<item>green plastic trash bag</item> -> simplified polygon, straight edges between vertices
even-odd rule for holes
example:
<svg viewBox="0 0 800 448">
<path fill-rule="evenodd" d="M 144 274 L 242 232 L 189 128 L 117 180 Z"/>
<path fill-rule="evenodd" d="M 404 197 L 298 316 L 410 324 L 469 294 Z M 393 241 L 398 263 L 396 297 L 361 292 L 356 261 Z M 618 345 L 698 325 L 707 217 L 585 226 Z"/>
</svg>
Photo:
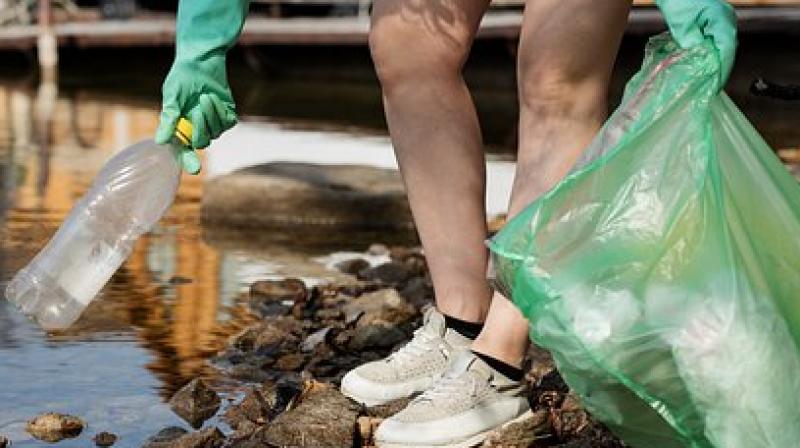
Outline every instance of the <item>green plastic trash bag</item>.
<svg viewBox="0 0 800 448">
<path fill-rule="evenodd" d="M 561 183 L 530 205 L 490 241 L 497 283 L 530 320 L 532 340 L 551 351 L 565 380 L 581 396 L 587 409 L 633 447 L 788 448 L 800 445 L 800 188 L 764 141 L 727 96 L 717 91 L 719 62 L 710 43 L 682 51 L 666 34 L 650 40 L 642 69 L 630 81 L 621 104 L 569 174 Z"/>
</svg>

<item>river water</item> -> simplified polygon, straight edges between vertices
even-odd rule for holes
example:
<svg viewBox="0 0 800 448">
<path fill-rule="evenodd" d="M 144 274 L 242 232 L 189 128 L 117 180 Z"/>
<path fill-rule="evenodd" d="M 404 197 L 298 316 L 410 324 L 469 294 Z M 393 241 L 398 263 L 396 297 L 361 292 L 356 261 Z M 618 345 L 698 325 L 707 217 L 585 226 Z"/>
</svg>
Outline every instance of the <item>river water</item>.
<svg viewBox="0 0 800 448">
<path fill-rule="evenodd" d="M 197 376 L 216 377 L 205 361 L 220 349 L 229 337 L 255 320 L 239 300 L 240 292 L 256 279 L 296 276 L 312 281 L 337 280 L 338 275 L 316 259 L 335 251 L 363 250 L 367 243 L 339 233 L 309 248 L 302 240 L 251 246 L 209 236 L 198 220 L 204 183 L 210 178 L 248 165 L 283 160 L 317 163 L 363 163 L 386 168 L 396 167 L 382 117 L 380 93 L 363 48 L 325 50 L 291 48 L 235 53 L 231 77 L 244 121 L 207 152 L 202 176 L 184 178 L 177 201 L 162 222 L 136 245 L 135 251 L 75 327 L 64 333 L 46 334 L 0 300 L 0 433 L 13 439 L 15 447 L 42 446 L 23 431 L 26 420 L 46 410 L 82 416 L 89 425 L 80 438 L 62 442 L 60 446 L 89 446 L 94 433 L 109 430 L 121 436 L 117 446 L 133 447 L 165 425 L 186 425 L 170 412 L 164 401 L 185 382 Z M 152 135 L 158 119 L 158 85 L 170 58 L 166 52 L 135 50 L 120 53 L 76 51 L 64 55 L 64 67 L 58 84 L 40 84 L 22 56 L 0 54 L 0 111 L 0 286 L 46 243 L 76 199 L 81 196 L 104 161 L 121 148 Z M 486 205 L 492 215 L 503 211 L 512 173 L 516 109 L 513 60 L 504 45 L 481 44 L 466 71 L 483 120 L 490 164 L 490 192 Z M 780 36 L 744 37 L 740 62 L 730 87 L 733 97 L 776 149 L 800 148 L 800 104 L 755 98 L 745 92 L 752 78 L 760 73 L 778 80 L 800 82 L 800 53 Z M 633 38 L 625 44 L 613 88 L 615 98 L 639 61 L 643 41 Z M 234 397 L 235 385 L 219 385 Z"/>
</svg>

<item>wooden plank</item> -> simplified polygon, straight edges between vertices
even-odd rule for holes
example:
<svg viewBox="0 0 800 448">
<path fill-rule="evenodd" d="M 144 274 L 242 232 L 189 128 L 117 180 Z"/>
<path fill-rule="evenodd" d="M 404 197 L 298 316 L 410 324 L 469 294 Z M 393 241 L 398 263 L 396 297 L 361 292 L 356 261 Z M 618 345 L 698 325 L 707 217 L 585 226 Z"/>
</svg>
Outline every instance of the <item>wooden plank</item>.
<svg viewBox="0 0 800 448">
<path fill-rule="evenodd" d="M 240 42 L 244 45 L 273 44 L 292 45 L 363 45 L 367 43 L 369 21 L 367 17 L 293 18 L 274 19 L 252 15 L 247 21 Z M 166 46 L 174 44 L 175 26 L 173 18 L 163 16 L 137 20 L 117 21 L 76 22 L 56 24 L 55 31 L 60 45 L 86 47 L 119 46 Z M 764 7 L 760 8 L 744 8 L 737 10 L 741 32 L 777 32 L 800 33 L 800 7 Z M 478 36 L 482 39 L 496 38 L 513 39 L 518 38 L 522 17 L 520 11 L 497 11 L 487 14 L 482 23 Z M 0 28 L 0 49 L 22 49 L 35 47 L 38 30 L 37 26 L 10 26 Z M 651 8 L 637 8 L 631 13 L 627 32 L 634 34 L 651 34 L 665 29 L 663 20 L 658 10 Z"/>
</svg>

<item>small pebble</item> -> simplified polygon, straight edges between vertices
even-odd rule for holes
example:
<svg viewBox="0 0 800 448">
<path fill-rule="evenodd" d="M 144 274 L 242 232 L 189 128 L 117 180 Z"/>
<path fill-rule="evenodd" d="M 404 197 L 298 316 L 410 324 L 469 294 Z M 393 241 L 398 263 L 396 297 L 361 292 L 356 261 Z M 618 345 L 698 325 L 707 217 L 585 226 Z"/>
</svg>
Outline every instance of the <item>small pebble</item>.
<svg viewBox="0 0 800 448">
<path fill-rule="evenodd" d="M 96 445 L 100 447 L 109 447 L 115 444 L 117 440 L 117 436 L 115 434 L 107 432 L 100 432 L 94 436 L 93 440 Z"/>
</svg>

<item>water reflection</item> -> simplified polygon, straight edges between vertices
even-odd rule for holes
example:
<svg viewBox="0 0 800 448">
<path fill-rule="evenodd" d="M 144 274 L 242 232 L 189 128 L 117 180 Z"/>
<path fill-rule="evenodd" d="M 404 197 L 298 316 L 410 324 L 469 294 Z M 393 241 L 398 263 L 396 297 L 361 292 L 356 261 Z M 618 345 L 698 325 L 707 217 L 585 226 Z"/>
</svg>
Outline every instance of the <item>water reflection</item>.
<svg viewBox="0 0 800 448">
<path fill-rule="evenodd" d="M 0 431 L 18 442 L 14 446 L 36 446 L 23 431 L 23 421 L 44 410 L 72 412 L 121 435 L 131 447 L 166 423 L 181 424 L 162 403 L 178 388 L 196 376 L 214 377 L 206 362 L 233 335 L 255 320 L 238 299 L 242 288 L 257 278 L 290 274 L 316 279 L 336 279 L 338 275 L 309 260 L 311 253 L 279 247 L 239 249 L 214 247 L 205 242 L 198 219 L 204 176 L 184 176 L 175 204 L 155 230 L 138 241 L 131 256 L 75 326 L 61 333 L 47 335 L 0 301 L 0 404 Z M 93 176 L 113 152 L 152 134 L 157 124 L 156 104 L 133 104 L 120 100 L 86 98 L 80 95 L 59 96 L 52 86 L 38 89 L 0 83 L 0 166 L 3 185 L 0 206 L 0 285 L 6 281 L 44 245 L 76 200 L 88 190 Z"/>
</svg>

